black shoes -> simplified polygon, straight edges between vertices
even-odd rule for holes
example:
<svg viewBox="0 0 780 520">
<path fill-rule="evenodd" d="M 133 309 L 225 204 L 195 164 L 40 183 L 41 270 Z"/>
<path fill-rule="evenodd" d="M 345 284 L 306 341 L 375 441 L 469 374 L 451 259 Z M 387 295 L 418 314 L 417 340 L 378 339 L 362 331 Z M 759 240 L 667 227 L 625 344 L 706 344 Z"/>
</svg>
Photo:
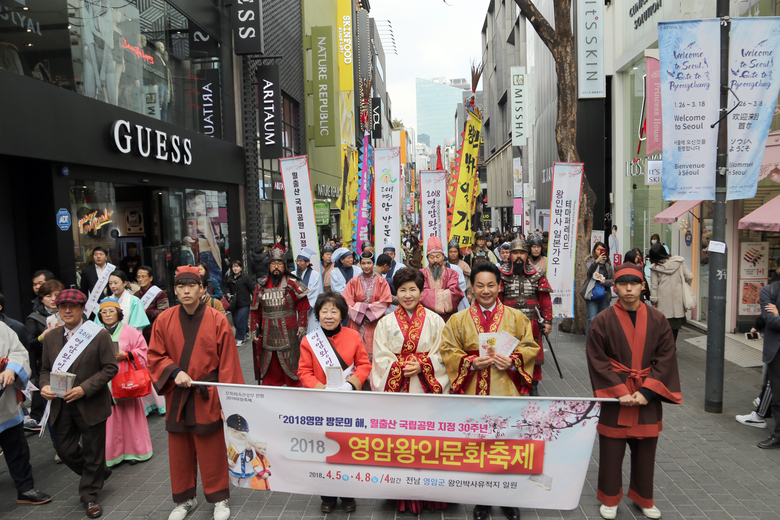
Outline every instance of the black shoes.
<svg viewBox="0 0 780 520">
<path fill-rule="evenodd" d="M 540 396 L 538 388 L 539 381 L 533 381 L 531 391 L 529 395 L 532 396 Z"/>
<path fill-rule="evenodd" d="M 479 505 L 475 505 L 473 514 L 474 516 L 474 520 L 489 520 L 489 516 L 490 506 Z"/>
<path fill-rule="evenodd" d="M 336 504 L 336 499 L 331 500 L 323 500 L 321 504 L 321 512 L 326 513 L 331 513 L 333 510 Z"/>
<path fill-rule="evenodd" d="M 356 509 L 356 502 L 355 498 L 347 499 L 342 498 L 342 504 L 344 507 L 345 512 L 350 513 L 355 511 Z"/>
<path fill-rule="evenodd" d="M 509 520 L 519 520 L 520 518 L 519 508 L 509 507 L 501 507 L 505 517 Z"/>
<path fill-rule="evenodd" d="M 763 449 L 771 449 L 780 448 L 780 437 L 776 436 L 777 435 L 772 435 L 767 439 L 758 443 L 757 446 Z"/>
<path fill-rule="evenodd" d="M 23 493 L 17 495 L 17 504 L 23 504 L 40 505 L 48 503 L 52 501 L 52 497 L 35 489 L 33 489 Z"/>
</svg>

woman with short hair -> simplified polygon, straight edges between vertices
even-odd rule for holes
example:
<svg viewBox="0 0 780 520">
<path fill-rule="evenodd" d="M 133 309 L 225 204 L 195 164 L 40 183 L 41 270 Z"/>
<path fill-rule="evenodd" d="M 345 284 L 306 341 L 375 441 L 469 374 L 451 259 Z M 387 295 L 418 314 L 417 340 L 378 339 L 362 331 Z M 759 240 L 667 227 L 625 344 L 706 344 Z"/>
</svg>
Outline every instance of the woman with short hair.
<svg viewBox="0 0 780 520">
<path fill-rule="evenodd" d="M 149 460 L 153 453 L 151 440 L 144 405 L 141 397 L 114 400 L 114 406 L 106 424 L 106 465 L 110 467 L 125 461 L 132 465 Z M 110 334 L 114 343 L 118 345 L 115 351 L 116 360 L 119 367 L 118 375 L 133 369 L 142 370 L 147 369 L 147 358 L 148 346 L 141 332 L 130 326 L 123 323 L 124 313 L 117 298 L 108 297 L 101 301 L 97 317 L 99 321 Z"/>
<path fill-rule="evenodd" d="M 371 364 L 359 333 L 351 328 L 343 327 L 341 323 L 348 313 L 348 307 L 343 295 L 333 292 L 326 292 L 319 295 L 314 307 L 314 313 L 321 326 L 305 336 L 301 342 L 298 369 L 298 376 L 303 388 L 324 389 L 328 387 L 344 390 L 361 390 L 371 370 Z M 337 502 L 337 497 L 322 496 L 321 512 L 331 513 Z M 336 382 L 327 380 L 327 368 L 338 366 L 342 369 L 342 378 Z M 347 513 L 354 512 L 357 506 L 354 498 L 341 497 L 342 503 Z M 324 346 L 314 350 L 311 344 Z"/>
</svg>

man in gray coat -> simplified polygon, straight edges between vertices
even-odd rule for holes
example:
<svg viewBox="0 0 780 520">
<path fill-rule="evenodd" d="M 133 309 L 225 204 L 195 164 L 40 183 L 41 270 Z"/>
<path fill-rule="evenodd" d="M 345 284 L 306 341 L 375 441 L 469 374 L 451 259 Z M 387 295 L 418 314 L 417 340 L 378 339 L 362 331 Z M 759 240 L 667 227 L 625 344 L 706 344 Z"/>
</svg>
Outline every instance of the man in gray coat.
<svg viewBox="0 0 780 520">
<path fill-rule="evenodd" d="M 762 288 L 759 296 L 761 315 L 766 322 L 766 326 L 764 331 L 763 362 L 767 364 L 770 385 L 773 390 L 771 408 L 775 423 L 775 428 L 771 436 L 767 439 L 758 443 L 758 447 L 764 449 L 780 448 L 780 392 L 774 389 L 780 389 L 780 356 L 778 352 L 780 348 L 780 314 L 777 310 L 780 306 L 780 281 L 776 281 Z"/>
</svg>

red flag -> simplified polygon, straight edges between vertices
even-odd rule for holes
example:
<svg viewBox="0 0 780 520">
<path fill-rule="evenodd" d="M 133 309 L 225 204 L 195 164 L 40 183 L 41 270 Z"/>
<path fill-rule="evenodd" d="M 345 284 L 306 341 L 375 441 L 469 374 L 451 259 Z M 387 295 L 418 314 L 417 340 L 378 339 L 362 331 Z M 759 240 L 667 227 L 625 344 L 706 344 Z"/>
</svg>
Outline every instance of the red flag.
<svg viewBox="0 0 780 520">
<path fill-rule="evenodd" d="M 437 146 L 437 161 L 436 170 L 444 170 L 443 166 L 440 147 L 441 146 Z"/>
</svg>

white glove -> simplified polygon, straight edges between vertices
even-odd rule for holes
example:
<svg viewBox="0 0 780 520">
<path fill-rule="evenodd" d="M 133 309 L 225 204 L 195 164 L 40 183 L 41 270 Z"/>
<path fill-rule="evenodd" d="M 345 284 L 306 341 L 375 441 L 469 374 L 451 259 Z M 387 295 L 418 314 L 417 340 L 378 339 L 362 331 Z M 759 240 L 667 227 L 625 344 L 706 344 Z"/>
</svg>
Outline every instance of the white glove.
<svg viewBox="0 0 780 520">
<path fill-rule="evenodd" d="M 345 382 L 342 387 L 342 390 L 351 391 L 354 389 L 352 385 L 348 382 Z"/>
</svg>

